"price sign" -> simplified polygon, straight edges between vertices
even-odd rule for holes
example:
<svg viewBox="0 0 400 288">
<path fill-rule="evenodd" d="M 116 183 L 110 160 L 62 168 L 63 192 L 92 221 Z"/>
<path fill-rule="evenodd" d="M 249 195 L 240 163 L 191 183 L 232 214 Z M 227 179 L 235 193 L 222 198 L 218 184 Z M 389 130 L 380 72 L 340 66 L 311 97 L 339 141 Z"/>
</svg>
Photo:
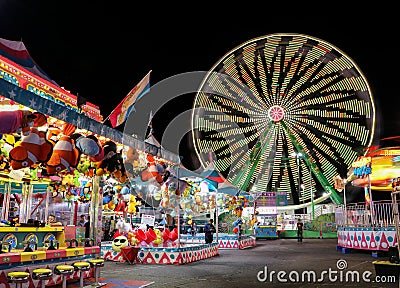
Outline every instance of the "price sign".
<svg viewBox="0 0 400 288">
<path fill-rule="evenodd" d="M 141 224 L 149 225 L 150 226 L 154 226 L 155 221 L 155 217 L 156 216 L 152 215 L 143 214 L 141 218 Z"/>
</svg>

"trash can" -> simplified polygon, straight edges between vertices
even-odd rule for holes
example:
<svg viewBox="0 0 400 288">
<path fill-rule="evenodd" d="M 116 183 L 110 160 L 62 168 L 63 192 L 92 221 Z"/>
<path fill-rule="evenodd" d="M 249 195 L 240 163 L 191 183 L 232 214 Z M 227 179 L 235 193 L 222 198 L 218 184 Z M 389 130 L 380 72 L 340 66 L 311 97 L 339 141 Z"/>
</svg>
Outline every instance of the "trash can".
<svg viewBox="0 0 400 288">
<path fill-rule="evenodd" d="M 371 262 L 374 264 L 376 275 L 381 276 L 395 276 L 398 280 L 398 278 L 400 274 L 400 264 L 392 263 L 389 261 L 376 260 L 376 261 Z"/>
</svg>

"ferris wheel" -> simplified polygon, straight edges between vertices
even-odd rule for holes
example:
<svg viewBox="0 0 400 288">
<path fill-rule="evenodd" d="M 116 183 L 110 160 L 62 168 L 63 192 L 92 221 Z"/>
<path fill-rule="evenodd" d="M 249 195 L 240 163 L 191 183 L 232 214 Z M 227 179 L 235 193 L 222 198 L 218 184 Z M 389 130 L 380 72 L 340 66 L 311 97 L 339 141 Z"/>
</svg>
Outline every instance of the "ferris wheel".
<svg viewBox="0 0 400 288">
<path fill-rule="evenodd" d="M 215 168 L 239 189 L 251 192 L 278 191 L 286 194 L 289 205 L 306 206 L 312 201 L 316 203 L 330 197 L 334 203 L 341 203 L 342 199 L 333 188 L 334 177 L 348 169 L 359 154 L 361 148 L 369 147 L 374 137 L 375 121 L 375 111 L 373 99 L 368 82 L 359 68 L 345 53 L 326 41 L 303 34 L 285 34 L 272 34 L 250 40 L 233 49 L 220 59 L 206 75 L 195 98 L 192 117 L 192 128 L 194 147 L 201 163 L 205 168 L 209 163 L 211 150 L 215 155 L 213 161 Z"/>
</svg>

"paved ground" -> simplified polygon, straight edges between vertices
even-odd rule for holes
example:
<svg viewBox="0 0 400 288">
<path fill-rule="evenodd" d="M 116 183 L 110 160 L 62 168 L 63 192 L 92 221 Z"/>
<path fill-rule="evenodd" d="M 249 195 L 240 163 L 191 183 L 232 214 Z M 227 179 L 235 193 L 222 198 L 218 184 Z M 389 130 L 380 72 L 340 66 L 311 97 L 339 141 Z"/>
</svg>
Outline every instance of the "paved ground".
<svg viewBox="0 0 400 288">
<path fill-rule="evenodd" d="M 398 287 L 398 284 L 376 283 L 375 270 L 372 262 L 377 259 L 372 257 L 371 252 L 354 250 L 348 255 L 336 250 L 337 239 L 305 239 L 303 243 L 297 243 L 297 239 L 278 239 L 276 240 L 257 240 L 257 247 L 241 250 L 219 250 L 221 255 L 207 259 L 182 265 L 159 265 L 118 263 L 107 261 L 101 273 L 101 277 L 131 280 L 151 281 L 150 288 L 161 287 L 171 288 L 176 287 L 212 288 L 217 287 L 231 288 L 244 287 L 294 287 Z M 350 271 L 354 271 L 353 276 L 359 275 L 359 281 L 350 279 L 346 280 L 346 274 L 351 276 Z M 314 272 L 316 279 L 308 283 L 308 275 L 313 275 Z M 288 281 L 284 283 L 278 279 L 278 274 Z M 362 279 L 363 273 L 366 279 L 371 281 L 370 283 Z M 386 256 L 377 260 L 387 260 Z M 299 280 L 293 279 L 299 274 Z M 306 277 L 303 281 L 302 275 Z M 322 281 L 318 281 L 321 277 Z"/>
</svg>

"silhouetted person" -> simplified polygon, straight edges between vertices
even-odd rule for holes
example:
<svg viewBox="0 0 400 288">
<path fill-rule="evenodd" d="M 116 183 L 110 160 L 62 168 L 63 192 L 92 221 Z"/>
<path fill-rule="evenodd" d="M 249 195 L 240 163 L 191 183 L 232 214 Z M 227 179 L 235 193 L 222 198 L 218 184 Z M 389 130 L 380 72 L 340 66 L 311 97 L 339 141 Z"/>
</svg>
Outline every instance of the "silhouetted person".
<svg viewBox="0 0 400 288">
<path fill-rule="evenodd" d="M 298 242 L 302 242 L 303 236 L 303 226 L 304 226 L 301 220 L 302 219 L 298 219 L 297 226 L 296 224 L 297 230 L 297 236 Z"/>
<path fill-rule="evenodd" d="M 90 216 L 88 216 L 88 220 L 86 221 L 84 225 L 85 229 L 85 238 L 90 238 Z"/>
<path fill-rule="evenodd" d="M 217 232 L 216 231 L 215 226 L 213 224 L 213 219 L 210 219 L 208 223 L 206 223 L 204 227 L 205 239 L 205 243 L 208 244 L 212 243 L 213 241 L 213 233 Z"/>
</svg>

